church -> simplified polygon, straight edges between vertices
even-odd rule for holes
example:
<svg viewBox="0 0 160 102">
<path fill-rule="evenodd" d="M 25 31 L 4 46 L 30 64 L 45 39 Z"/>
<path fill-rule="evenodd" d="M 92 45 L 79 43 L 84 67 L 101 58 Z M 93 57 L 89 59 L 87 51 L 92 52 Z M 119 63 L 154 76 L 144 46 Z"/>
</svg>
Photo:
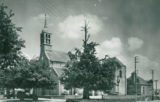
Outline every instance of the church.
<svg viewBox="0 0 160 102">
<path fill-rule="evenodd" d="M 47 62 L 52 69 L 53 67 L 53 76 L 55 77 L 57 85 L 56 86 L 54 89 L 39 89 L 40 92 L 38 93 L 41 95 L 59 95 L 63 94 L 65 90 L 63 86 L 60 82 L 59 77 L 60 77 L 62 73 L 64 68 L 65 68 L 65 64 L 69 59 L 69 58 L 68 54 L 60 51 L 53 50 L 52 47 L 52 38 L 51 40 L 52 32 L 51 34 L 48 30 L 46 18 L 46 14 L 45 17 L 44 27 L 40 35 L 40 60 L 46 61 L 46 64 Z"/>
<path fill-rule="evenodd" d="M 59 79 L 59 78 L 63 72 L 63 69 L 65 69 L 65 66 L 66 62 L 70 60 L 68 54 L 64 52 L 58 51 L 52 49 L 52 38 L 51 40 L 52 32 L 51 34 L 48 30 L 46 18 L 46 14 L 45 17 L 44 26 L 40 34 L 40 60 L 46 61 L 46 64 L 47 62 L 52 69 L 53 67 L 53 76 L 55 77 L 57 85 L 56 86 L 54 89 L 41 89 L 41 87 L 38 91 L 39 95 L 60 95 L 58 96 L 65 94 L 67 92 L 68 94 L 68 90 L 65 90 L 63 85 L 61 83 Z M 114 60 L 121 64 L 120 68 L 115 68 L 117 69 L 115 73 L 115 81 L 116 85 L 114 87 L 111 91 L 113 92 L 111 93 L 118 93 L 118 95 L 126 95 L 126 66 L 121 63 L 117 58 L 114 58 Z M 78 94 L 82 94 L 82 90 L 79 90 Z M 96 95 L 97 94 L 94 94 L 98 92 L 94 92 L 94 91 L 93 90 L 92 95 Z M 100 61 L 103 62 L 106 60 L 104 59 Z"/>
</svg>

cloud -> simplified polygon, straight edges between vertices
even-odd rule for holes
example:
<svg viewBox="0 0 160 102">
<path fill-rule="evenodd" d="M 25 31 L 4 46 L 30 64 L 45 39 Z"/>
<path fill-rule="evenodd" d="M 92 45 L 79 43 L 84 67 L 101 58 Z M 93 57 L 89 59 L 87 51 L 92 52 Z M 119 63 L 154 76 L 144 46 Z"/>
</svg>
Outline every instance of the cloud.
<svg viewBox="0 0 160 102">
<path fill-rule="evenodd" d="M 129 39 L 128 37 L 128 41 L 129 47 L 127 48 L 131 51 L 134 51 L 142 47 L 143 43 L 144 43 L 143 40 L 140 39 L 136 37 L 130 37 Z"/>
<path fill-rule="evenodd" d="M 99 46 L 98 45 L 96 49 L 97 51 L 97 56 L 101 58 L 102 58 L 106 55 L 112 56 L 110 57 L 116 56 L 116 57 L 121 55 L 122 49 L 122 43 L 120 39 L 121 38 L 114 37 L 110 40 L 106 40 L 102 42 Z"/>
<path fill-rule="evenodd" d="M 69 16 L 63 21 L 58 24 L 59 30 L 62 34 L 63 39 L 64 38 L 75 39 L 81 38 L 79 37 L 83 36 L 81 29 L 82 30 L 81 26 L 82 28 L 84 25 L 85 16 L 83 15 L 78 15 L 76 16 Z M 89 33 L 92 34 L 93 34 L 93 35 L 98 33 L 101 29 L 101 24 L 102 24 L 99 18 L 95 15 L 87 15 L 86 17 L 89 22 L 89 28 L 90 26 Z"/>
</svg>

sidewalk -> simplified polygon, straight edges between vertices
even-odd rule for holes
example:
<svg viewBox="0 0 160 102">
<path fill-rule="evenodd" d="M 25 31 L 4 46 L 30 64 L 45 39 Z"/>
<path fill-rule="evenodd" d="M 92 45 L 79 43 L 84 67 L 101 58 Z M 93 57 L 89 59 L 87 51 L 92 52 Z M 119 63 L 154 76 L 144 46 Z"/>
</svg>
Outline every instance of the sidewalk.
<svg viewBox="0 0 160 102">
<path fill-rule="evenodd" d="M 160 100 L 154 100 L 152 101 L 136 101 L 139 102 L 160 102 Z"/>
</svg>

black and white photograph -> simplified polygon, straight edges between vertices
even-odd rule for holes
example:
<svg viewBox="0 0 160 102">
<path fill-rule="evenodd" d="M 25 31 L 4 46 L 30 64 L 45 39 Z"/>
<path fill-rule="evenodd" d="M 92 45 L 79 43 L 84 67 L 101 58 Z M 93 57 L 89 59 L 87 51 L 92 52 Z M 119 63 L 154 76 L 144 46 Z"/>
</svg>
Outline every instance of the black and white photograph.
<svg viewBox="0 0 160 102">
<path fill-rule="evenodd" d="M 160 0 L 0 0 L 0 102 L 160 102 Z"/>
</svg>

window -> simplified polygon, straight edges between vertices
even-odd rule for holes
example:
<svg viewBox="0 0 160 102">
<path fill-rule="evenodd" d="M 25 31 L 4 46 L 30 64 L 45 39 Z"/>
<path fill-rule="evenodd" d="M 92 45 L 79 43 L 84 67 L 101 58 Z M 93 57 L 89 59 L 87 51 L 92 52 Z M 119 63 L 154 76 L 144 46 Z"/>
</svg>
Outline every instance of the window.
<svg viewBox="0 0 160 102">
<path fill-rule="evenodd" d="M 50 43 L 50 38 L 48 41 L 49 45 Z"/>
<path fill-rule="evenodd" d="M 50 34 L 46 34 L 46 44 L 50 44 Z"/>
<path fill-rule="evenodd" d="M 143 86 L 142 85 L 143 89 L 143 94 L 145 94 L 145 87 Z"/>
<path fill-rule="evenodd" d="M 42 33 L 41 35 L 41 44 L 45 43 L 44 42 L 44 37 Z"/>
<path fill-rule="evenodd" d="M 119 73 L 120 78 L 122 78 L 122 70 L 120 70 Z"/>
</svg>

